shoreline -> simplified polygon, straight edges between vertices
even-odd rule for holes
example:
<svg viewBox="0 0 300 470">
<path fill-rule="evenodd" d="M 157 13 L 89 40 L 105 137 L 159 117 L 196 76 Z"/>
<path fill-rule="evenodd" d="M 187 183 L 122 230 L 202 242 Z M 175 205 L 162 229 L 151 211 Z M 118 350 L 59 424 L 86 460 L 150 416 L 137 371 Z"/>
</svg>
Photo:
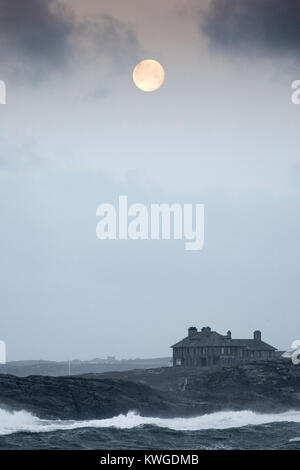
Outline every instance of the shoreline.
<svg viewBox="0 0 300 470">
<path fill-rule="evenodd" d="M 300 367 L 294 365 L 289 361 L 263 361 L 255 363 L 249 363 L 231 367 L 213 368 L 173 368 L 137 369 L 119 372 L 107 372 L 100 374 L 90 374 L 58 377 L 38 376 L 19 377 L 11 375 L 0 375 L 0 407 L 9 411 L 25 410 L 43 419 L 97 419 L 110 418 L 120 414 L 126 414 L 130 411 L 135 411 L 144 416 L 155 416 L 163 418 L 182 417 L 191 417 L 224 410 L 236 411 L 247 410 L 259 412 L 282 412 L 292 410 L 300 410 Z"/>
</svg>

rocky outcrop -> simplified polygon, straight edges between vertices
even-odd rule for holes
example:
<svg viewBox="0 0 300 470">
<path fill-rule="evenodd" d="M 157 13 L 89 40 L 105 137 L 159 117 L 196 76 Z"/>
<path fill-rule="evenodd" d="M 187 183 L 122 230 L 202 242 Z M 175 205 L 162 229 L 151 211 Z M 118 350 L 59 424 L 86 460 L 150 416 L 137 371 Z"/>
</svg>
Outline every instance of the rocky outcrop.
<svg viewBox="0 0 300 470">
<path fill-rule="evenodd" d="M 41 418 L 50 419 L 82 419 L 107 418 L 122 413 L 126 413 L 131 410 L 136 410 L 141 413 L 149 416 L 153 414 L 171 415 L 175 407 L 166 395 L 142 384 L 116 379 L 91 378 L 87 379 L 80 376 L 62 377 L 31 376 L 26 378 L 21 378 L 9 375 L 1 375 L 0 380 L 0 407 L 15 410 L 24 410 L 29 411 Z"/>
<path fill-rule="evenodd" d="M 33 413 L 41 418 L 54 419 L 85 419 L 108 418 L 131 410 L 135 410 L 145 416 L 189 416 L 227 409 L 235 410 L 248 409 L 263 412 L 282 411 L 292 409 L 300 409 L 300 366 L 296 366 L 288 361 L 275 361 L 243 364 L 238 366 L 209 369 L 163 368 L 66 377 L 33 376 L 22 378 L 10 375 L 0 375 L 0 406 L 16 410 L 24 409 Z"/>
<path fill-rule="evenodd" d="M 176 397 L 179 402 L 189 404 L 191 410 L 206 412 L 228 409 L 234 410 L 249 409 L 263 412 L 280 411 L 292 409 L 300 409 L 300 365 L 296 366 L 289 360 L 277 360 L 273 361 L 264 361 L 249 363 L 242 363 L 237 366 L 213 368 L 186 368 L 154 369 L 146 371 L 137 370 L 120 373 L 103 374 L 103 377 L 109 377 L 120 378 L 145 384 L 152 388 Z"/>
</svg>

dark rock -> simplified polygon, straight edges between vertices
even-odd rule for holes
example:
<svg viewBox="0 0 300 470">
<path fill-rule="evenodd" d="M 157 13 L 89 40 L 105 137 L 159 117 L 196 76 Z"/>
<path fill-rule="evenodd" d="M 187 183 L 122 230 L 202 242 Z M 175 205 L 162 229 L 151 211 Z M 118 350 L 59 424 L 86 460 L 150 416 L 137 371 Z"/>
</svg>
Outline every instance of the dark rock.
<svg viewBox="0 0 300 470">
<path fill-rule="evenodd" d="M 88 419 L 107 418 L 134 410 L 145 416 L 158 416 L 162 417 L 189 416 L 227 409 L 234 410 L 250 409 L 255 411 L 266 412 L 283 411 L 291 409 L 300 409 L 300 366 L 295 366 L 289 361 L 274 361 L 243 364 L 238 366 L 208 369 L 180 368 L 164 368 L 141 370 L 133 370 L 125 372 L 113 372 L 66 377 L 31 376 L 24 378 L 8 375 L 0 375 L 0 406 L 15 410 L 25 409 L 42 418 L 53 419 Z"/>
</svg>

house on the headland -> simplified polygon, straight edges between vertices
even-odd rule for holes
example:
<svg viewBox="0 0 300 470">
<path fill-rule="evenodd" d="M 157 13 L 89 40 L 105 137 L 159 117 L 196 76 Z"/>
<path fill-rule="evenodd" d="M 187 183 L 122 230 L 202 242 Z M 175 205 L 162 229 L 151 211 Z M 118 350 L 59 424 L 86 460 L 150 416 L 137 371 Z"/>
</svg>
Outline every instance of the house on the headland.
<svg viewBox="0 0 300 470">
<path fill-rule="evenodd" d="M 276 348 L 262 341 L 260 330 L 253 333 L 253 339 L 233 339 L 230 330 L 226 335 L 222 335 L 213 330 L 209 327 L 203 327 L 200 332 L 194 327 L 188 328 L 188 336 L 172 346 L 173 350 L 173 366 L 195 367 L 221 365 L 231 365 L 242 361 L 257 360 L 269 360 L 275 357 Z"/>
</svg>

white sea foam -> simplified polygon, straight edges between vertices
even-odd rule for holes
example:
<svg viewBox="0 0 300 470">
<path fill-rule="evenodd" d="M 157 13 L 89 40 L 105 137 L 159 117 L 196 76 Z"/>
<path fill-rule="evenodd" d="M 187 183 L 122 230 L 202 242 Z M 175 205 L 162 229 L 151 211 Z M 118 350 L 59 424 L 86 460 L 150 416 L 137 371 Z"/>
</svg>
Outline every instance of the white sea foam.
<svg viewBox="0 0 300 470">
<path fill-rule="evenodd" d="M 291 422 L 300 423 L 300 411 L 289 411 L 284 413 L 272 414 L 267 414 L 255 413 L 251 411 L 225 411 L 208 414 L 191 418 L 177 418 L 167 419 L 151 417 L 144 417 L 132 412 L 107 419 L 87 420 L 83 421 L 63 420 L 42 420 L 25 411 L 18 411 L 11 413 L 0 408 L 0 435 L 11 434 L 17 432 L 33 432 L 31 433 L 70 430 L 82 428 L 107 428 L 112 427 L 122 429 L 131 429 L 139 426 L 150 425 L 181 431 L 192 431 L 214 429 L 222 429 L 237 428 L 252 425 L 260 425 L 277 422 Z"/>
</svg>

